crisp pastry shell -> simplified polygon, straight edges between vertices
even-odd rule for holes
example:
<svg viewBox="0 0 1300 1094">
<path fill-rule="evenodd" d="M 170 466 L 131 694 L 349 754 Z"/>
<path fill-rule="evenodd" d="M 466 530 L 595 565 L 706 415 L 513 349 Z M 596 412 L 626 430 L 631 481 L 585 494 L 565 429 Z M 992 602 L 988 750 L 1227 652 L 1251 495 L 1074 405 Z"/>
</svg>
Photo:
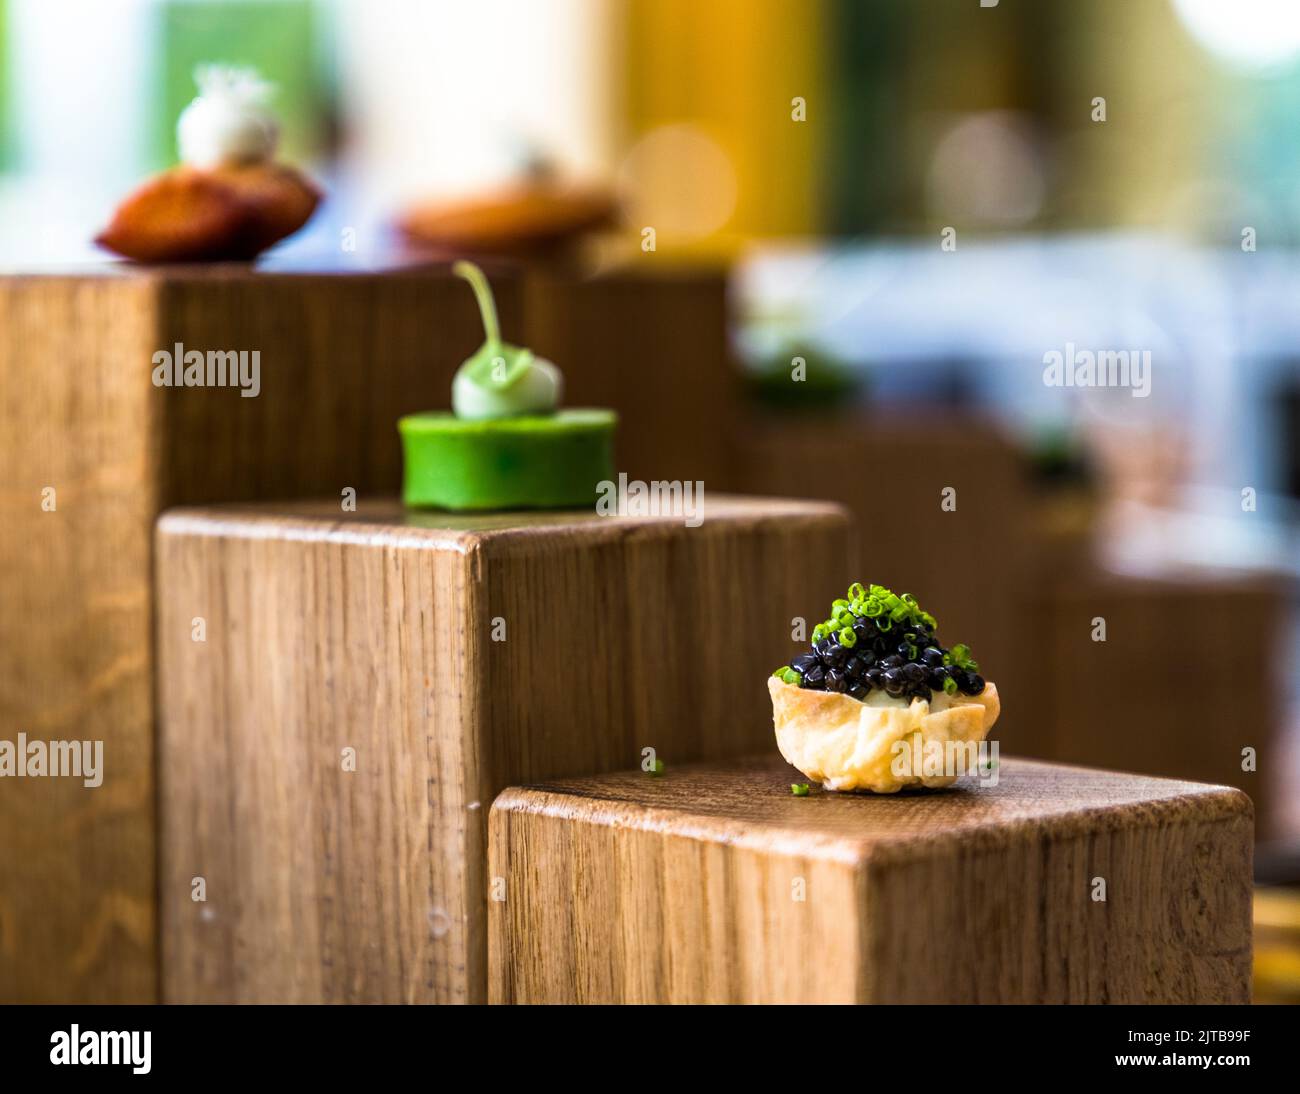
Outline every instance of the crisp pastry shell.
<svg viewBox="0 0 1300 1094">
<path fill-rule="evenodd" d="M 274 163 L 202 169 L 181 165 L 150 178 L 122 201 L 107 228 L 97 238 L 95 242 L 125 257 L 141 262 L 168 262 L 249 259 L 302 226 L 316 208 L 321 195 L 312 183 L 292 168 Z"/>
<path fill-rule="evenodd" d="M 408 212 L 400 221 L 400 228 L 413 240 L 446 248 L 489 253 L 527 252 L 555 247 L 593 230 L 612 224 L 618 209 L 614 198 L 603 190 L 545 185 L 518 185 L 472 198 L 421 204 Z"/>
<path fill-rule="evenodd" d="M 892 793 L 910 786 L 943 787 L 955 782 L 956 775 L 897 774 L 893 769 L 897 742 L 906 739 L 913 745 L 918 732 L 922 749 L 933 743 L 984 741 L 1001 711 L 996 685 L 989 681 L 979 696 L 955 696 L 945 709 L 931 711 L 929 704 L 917 699 L 908 705 L 873 706 L 841 693 L 818 691 L 787 684 L 774 676 L 768 679 L 778 746 L 784 758 L 810 778 L 833 790 L 867 790 L 879 793 Z"/>
</svg>

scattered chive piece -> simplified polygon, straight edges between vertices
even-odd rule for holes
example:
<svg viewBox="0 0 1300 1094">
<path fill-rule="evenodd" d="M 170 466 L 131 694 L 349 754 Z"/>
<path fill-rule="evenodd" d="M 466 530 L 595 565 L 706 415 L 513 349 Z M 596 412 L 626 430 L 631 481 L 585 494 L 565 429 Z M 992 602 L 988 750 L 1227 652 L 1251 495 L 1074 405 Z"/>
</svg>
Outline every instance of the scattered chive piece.
<svg viewBox="0 0 1300 1094">
<path fill-rule="evenodd" d="M 838 638 L 840 645 L 847 648 L 852 648 L 856 645 L 857 639 L 856 634 L 849 625 L 839 631 Z"/>
<path fill-rule="evenodd" d="M 943 689 L 946 694 L 950 696 L 955 695 L 959 689 L 956 680 L 951 677 L 945 677 L 943 684 Z"/>
<path fill-rule="evenodd" d="M 783 665 L 772 673 L 773 676 L 780 678 L 784 678 L 784 675 L 791 670 L 789 665 Z"/>
<path fill-rule="evenodd" d="M 808 796 L 810 788 L 808 784 L 791 784 L 791 791 L 794 796 L 799 797 Z"/>
<path fill-rule="evenodd" d="M 802 682 L 802 675 L 797 671 L 788 667 L 782 675 L 782 679 L 786 684 L 794 686 L 801 686 Z"/>
<path fill-rule="evenodd" d="M 812 633 L 813 637 L 813 642 L 818 642 L 824 639 L 831 632 L 824 622 L 815 626 Z"/>
<path fill-rule="evenodd" d="M 862 599 L 865 593 L 864 587 L 858 581 L 849 586 L 847 595 L 850 601 L 856 601 Z"/>
<path fill-rule="evenodd" d="M 656 759 L 652 769 L 646 773 L 654 777 L 661 776 L 665 770 L 665 762 L 659 759 Z"/>
</svg>

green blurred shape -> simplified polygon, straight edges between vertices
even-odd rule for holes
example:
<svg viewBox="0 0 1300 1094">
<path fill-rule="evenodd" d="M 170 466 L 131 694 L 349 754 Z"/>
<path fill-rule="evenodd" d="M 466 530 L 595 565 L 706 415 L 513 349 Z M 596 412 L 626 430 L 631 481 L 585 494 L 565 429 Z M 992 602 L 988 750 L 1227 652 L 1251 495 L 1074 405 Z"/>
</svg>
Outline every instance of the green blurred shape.
<svg viewBox="0 0 1300 1094">
<path fill-rule="evenodd" d="M 13 122 L 10 112 L 10 89 L 11 69 L 7 31 L 7 7 L 6 0 L 0 0 L 0 170 L 4 170 L 10 165 L 12 152 L 10 145 Z"/>
<path fill-rule="evenodd" d="M 908 113 L 906 78 L 907 67 L 916 61 L 905 53 L 910 27 L 918 18 L 910 0 L 829 0 L 825 53 L 830 71 L 829 88 L 831 98 L 825 123 L 829 134 L 822 144 L 822 227 L 831 234 L 849 235 L 893 229 L 907 202 L 910 181 L 903 166 L 908 160 L 905 138 Z"/>
<path fill-rule="evenodd" d="M 318 59 L 316 5 L 309 0 L 168 0 L 160 7 L 160 93 L 156 96 L 155 139 L 152 152 L 158 167 L 172 165 L 178 158 L 175 129 L 179 113 L 198 94 L 193 74 L 198 66 L 210 63 L 252 67 L 277 88 L 271 104 L 281 126 L 280 155 L 289 162 L 305 161 L 322 152 L 329 106 L 328 92 Z"/>
<path fill-rule="evenodd" d="M 759 364 L 749 376 L 749 392 L 754 402 L 770 410 L 787 413 L 833 409 L 850 405 L 859 398 L 866 386 L 862 375 L 834 356 L 819 349 L 791 349 L 787 352 L 778 353 Z M 795 381 L 792 374 L 795 357 L 804 360 L 804 379 Z"/>
</svg>

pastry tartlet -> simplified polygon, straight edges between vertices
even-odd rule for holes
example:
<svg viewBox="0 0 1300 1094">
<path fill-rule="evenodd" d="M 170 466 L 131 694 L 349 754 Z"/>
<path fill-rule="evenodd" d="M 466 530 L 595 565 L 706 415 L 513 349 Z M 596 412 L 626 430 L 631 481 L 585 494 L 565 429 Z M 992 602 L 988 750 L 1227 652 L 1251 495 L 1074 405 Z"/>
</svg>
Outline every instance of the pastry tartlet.
<svg viewBox="0 0 1300 1094">
<path fill-rule="evenodd" d="M 177 127 L 182 163 L 148 180 L 122 201 L 107 228 L 95 239 L 99 245 L 138 262 L 248 260 L 305 225 L 320 201 L 320 191 L 296 169 L 273 161 L 278 129 L 265 104 L 271 89 L 250 71 L 208 65 L 195 74 L 201 93 L 182 113 Z"/>
<path fill-rule="evenodd" d="M 487 254 L 530 254 L 557 249 L 596 229 L 613 225 L 618 209 L 613 195 L 601 189 L 554 182 L 545 175 L 473 197 L 423 204 L 411 210 L 399 223 L 403 233 L 417 242 L 453 251 Z"/>
<path fill-rule="evenodd" d="M 814 628 L 810 649 L 776 671 L 768 680 L 778 747 L 787 761 L 828 790 L 891 793 L 909 787 L 943 788 L 974 769 L 968 759 L 992 728 L 1001 710 L 996 685 L 983 679 L 967 645 L 942 646 L 936 632 L 937 622 L 908 595 L 898 596 L 882 586 L 853 584 L 845 598 L 834 601 L 831 617 Z"/>
<path fill-rule="evenodd" d="M 588 408 L 558 409 L 563 379 L 555 364 L 501 339 L 491 289 L 481 269 L 469 262 L 456 262 L 452 270 L 469 281 L 476 295 L 485 330 L 484 344 L 459 368 L 452 383 L 452 412 L 430 412 L 408 415 L 398 421 L 404 455 L 403 501 L 407 505 L 460 511 L 529 508 L 574 508 L 594 505 L 602 482 L 613 480 L 612 440 L 617 417 L 612 410 Z"/>
</svg>

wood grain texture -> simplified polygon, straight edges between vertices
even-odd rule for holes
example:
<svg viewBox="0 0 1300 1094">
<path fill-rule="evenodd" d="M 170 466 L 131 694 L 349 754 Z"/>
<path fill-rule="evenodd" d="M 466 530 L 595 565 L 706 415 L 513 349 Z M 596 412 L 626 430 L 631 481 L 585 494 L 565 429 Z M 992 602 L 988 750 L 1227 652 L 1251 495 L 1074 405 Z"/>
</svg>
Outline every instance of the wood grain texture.
<svg viewBox="0 0 1300 1094">
<path fill-rule="evenodd" d="M 1285 684 L 1277 651 L 1282 648 L 1288 591 L 1283 579 L 1227 575 L 1162 579 L 1127 577 L 1085 569 L 1040 591 L 1027 614 L 1044 640 L 1038 651 L 1044 665 L 1041 755 L 1053 759 L 1231 785 L 1248 793 L 1254 802 L 1261 839 L 1277 832 L 1274 807 L 1287 772 L 1278 752 Z M 1242 620 L 1225 643 L 1216 632 L 1225 620 Z M 1105 619 L 1106 641 L 1093 641 L 1094 619 Z M 1242 770 L 1244 748 L 1255 749 L 1255 770 Z M 1079 680 L 1106 680 L 1106 688 L 1078 687 Z"/>
<path fill-rule="evenodd" d="M 817 792 L 795 799 L 789 785 L 803 779 L 777 756 L 670 768 L 658 779 L 636 771 L 510 787 L 491 810 L 489 870 L 504 897 L 489 904 L 491 1000 L 500 1003 L 893 1002 L 1019 1003 L 1248 1002 L 1250 985 L 1252 812 L 1248 797 L 1233 789 L 1003 758 L 997 787 L 961 782 L 949 791 L 880 796 Z M 1106 880 L 1106 902 L 1092 900 L 1094 877 Z"/>
<path fill-rule="evenodd" d="M 157 998 L 152 615 L 152 526 L 157 513 L 172 503 L 338 494 L 344 487 L 392 493 L 401 479 L 396 417 L 445 403 L 452 371 L 481 337 L 477 313 L 463 283 L 438 268 L 334 275 L 268 274 L 237 265 L 156 269 L 109 266 L 84 275 L 0 276 L 0 503 L 0 734 L 104 742 L 104 785 L 92 790 L 71 779 L 6 780 L 0 791 L 0 1002 L 144 1002 Z M 154 388 L 152 355 L 179 342 L 188 349 L 260 350 L 262 389 L 258 398 L 241 398 L 235 389 Z M 496 277 L 504 322 L 519 322 L 513 281 Z M 57 510 L 42 511 L 42 489 L 55 488 Z"/>
<path fill-rule="evenodd" d="M 526 343 L 556 362 L 565 373 L 566 401 L 572 405 L 613 406 L 621 413 L 616 452 L 618 469 L 633 478 L 705 482 L 706 489 L 719 492 L 737 487 L 729 430 L 741 411 L 742 380 L 729 351 L 727 275 L 725 267 L 666 265 L 663 258 L 652 254 L 588 275 L 569 263 L 531 264 L 525 270 L 523 286 Z M 802 482 L 776 491 L 754 491 L 781 496 L 802 496 L 807 492 Z"/>
<path fill-rule="evenodd" d="M 602 518 L 588 512 L 468 516 L 418 513 L 379 503 L 343 516 L 333 504 L 176 511 L 163 516 L 158 531 L 161 867 L 164 997 L 168 1001 L 474 1002 L 486 1000 L 486 814 L 496 792 L 516 781 L 628 767 L 650 746 L 669 764 L 752 752 L 770 736 L 766 693 L 734 682 L 761 680 L 787 651 L 791 619 L 839 589 L 849 550 L 848 520 L 830 504 L 710 497 L 698 529 L 670 519 Z M 206 879 L 207 903 L 191 901 L 192 878 Z M 193 618 L 206 620 L 206 643 L 190 640 Z M 355 748 L 356 771 L 342 770 L 344 748 Z M 497 620 L 506 640 L 492 640 Z"/>
<path fill-rule="evenodd" d="M 145 281 L 0 280 L 0 458 L 4 532 L 0 536 L 0 736 L 15 741 L 20 731 L 40 740 L 103 740 L 104 782 L 92 790 L 73 778 L 4 779 L 0 789 L 0 1002 L 152 1000 L 156 992 L 149 566 L 151 527 L 160 499 L 156 438 L 158 406 L 149 382 L 147 347 L 154 341 L 156 296 Z M 130 355 L 123 347 L 137 347 L 137 383 L 123 377 Z M 42 490 L 53 486 L 55 511 L 42 511 Z"/>
</svg>

